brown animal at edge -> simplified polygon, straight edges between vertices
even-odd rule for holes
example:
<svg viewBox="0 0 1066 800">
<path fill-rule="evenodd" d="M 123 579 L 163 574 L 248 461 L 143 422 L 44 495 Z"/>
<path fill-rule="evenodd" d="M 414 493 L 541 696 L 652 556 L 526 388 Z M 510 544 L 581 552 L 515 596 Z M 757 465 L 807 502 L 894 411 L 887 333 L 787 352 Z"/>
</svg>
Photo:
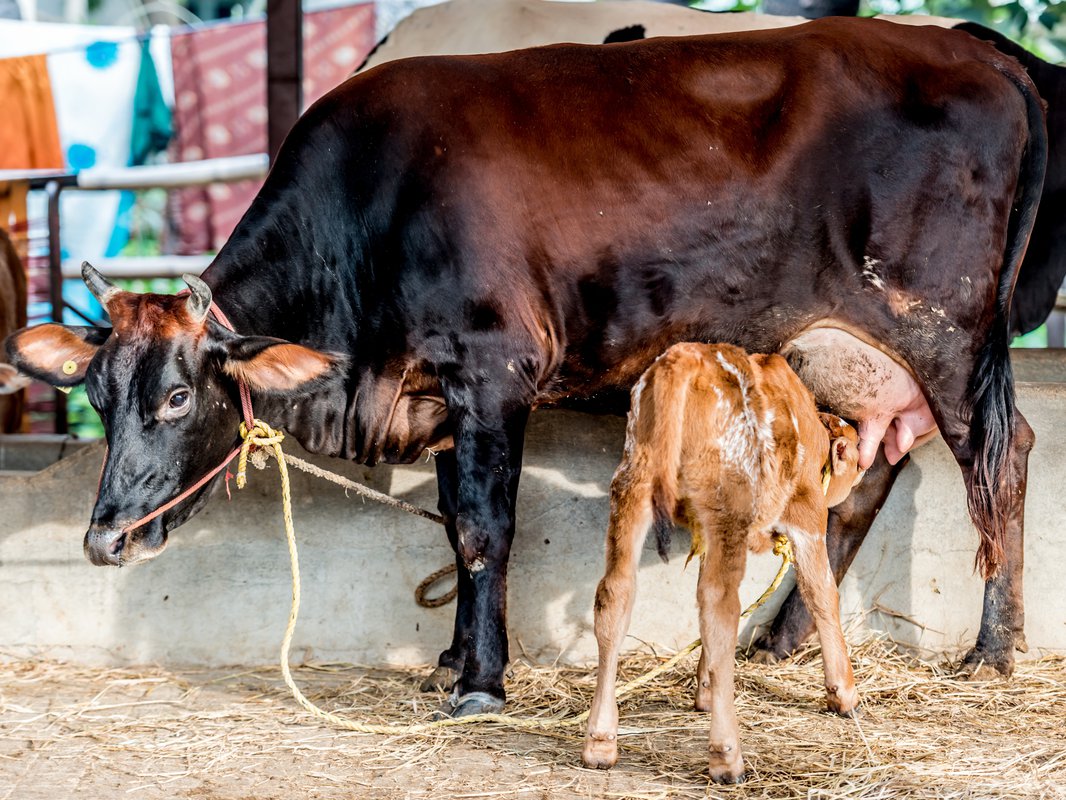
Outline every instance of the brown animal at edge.
<svg viewBox="0 0 1066 800">
<path fill-rule="evenodd" d="M 20 259 L 8 235 L 0 228 L 0 340 L 13 331 L 27 325 L 27 279 Z M 23 395 L 20 390 L 30 383 L 30 379 L 19 374 L 13 366 L 0 361 L 0 434 L 20 431 L 23 407 Z"/>
<path fill-rule="evenodd" d="M 612 482 L 605 574 L 596 592 L 595 629 L 599 650 L 597 681 L 582 758 L 589 767 L 610 768 L 617 760 L 618 711 L 615 696 L 618 655 L 630 621 L 641 549 L 650 527 L 672 521 L 692 529 L 692 553 L 700 556 L 697 597 L 703 646 L 697 674 L 696 709 L 710 712 L 709 774 L 715 782 L 736 783 L 745 778 L 734 706 L 734 656 L 740 612 L 738 586 L 743 576 L 747 551 L 765 552 L 774 533 L 784 533 L 793 547 L 798 590 L 814 617 L 822 649 L 828 708 L 849 715 L 859 699 L 839 620 L 837 587 L 828 563 L 825 541 L 828 508 L 842 502 L 861 478 L 855 429 L 837 416 L 817 413 L 813 396 L 780 355 L 749 355 L 735 346 L 685 343 L 672 346 L 647 370 L 632 390 L 624 454 Z"/>
</svg>

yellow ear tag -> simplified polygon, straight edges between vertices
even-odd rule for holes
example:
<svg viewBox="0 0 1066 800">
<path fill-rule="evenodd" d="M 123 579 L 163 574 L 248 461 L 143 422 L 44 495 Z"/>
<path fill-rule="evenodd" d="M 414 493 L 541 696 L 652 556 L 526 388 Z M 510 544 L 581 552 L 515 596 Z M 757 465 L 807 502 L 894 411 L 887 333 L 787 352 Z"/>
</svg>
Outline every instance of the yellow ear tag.
<svg viewBox="0 0 1066 800">
<path fill-rule="evenodd" d="M 53 386 L 56 390 L 69 395 L 71 392 L 71 387 Z"/>
<path fill-rule="evenodd" d="M 67 360 L 62 366 L 62 370 L 65 375 L 73 375 L 77 370 L 77 366 L 76 362 L 72 360 Z"/>
<path fill-rule="evenodd" d="M 823 466 L 822 475 L 822 483 L 823 495 L 827 495 L 831 480 L 832 474 L 831 460 L 827 460 L 826 464 Z"/>
</svg>

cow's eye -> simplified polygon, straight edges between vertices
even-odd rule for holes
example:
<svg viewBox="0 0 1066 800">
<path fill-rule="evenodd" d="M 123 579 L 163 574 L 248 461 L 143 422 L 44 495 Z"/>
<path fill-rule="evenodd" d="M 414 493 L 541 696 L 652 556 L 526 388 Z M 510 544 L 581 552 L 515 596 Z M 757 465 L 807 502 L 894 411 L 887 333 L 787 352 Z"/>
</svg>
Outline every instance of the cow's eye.
<svg viewBox="0 0 1066 800">
<path fill-rule="evenodd" d="M 178 418 L 188 413 L 191 403 L 191 393 L 189 389 L 185 388 L 180 388 L 171 392 L 162 411 L 165 418 L 172 419 Z"/>
</svg>

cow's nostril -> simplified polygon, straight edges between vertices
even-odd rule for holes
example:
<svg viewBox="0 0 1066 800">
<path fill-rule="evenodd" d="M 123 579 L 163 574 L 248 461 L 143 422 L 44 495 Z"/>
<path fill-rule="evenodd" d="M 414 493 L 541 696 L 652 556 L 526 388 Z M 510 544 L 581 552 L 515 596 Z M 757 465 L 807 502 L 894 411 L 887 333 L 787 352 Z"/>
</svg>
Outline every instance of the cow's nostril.
<svg viewBox="0 0 1066 800">
<path fill-rule="evenodd" d="M 123 533 L 112 542 L 108 549 L 111 555 L 116 556 L 120 554 L 123 549 L 126 542 L 126 533 Z"/>
</svg>

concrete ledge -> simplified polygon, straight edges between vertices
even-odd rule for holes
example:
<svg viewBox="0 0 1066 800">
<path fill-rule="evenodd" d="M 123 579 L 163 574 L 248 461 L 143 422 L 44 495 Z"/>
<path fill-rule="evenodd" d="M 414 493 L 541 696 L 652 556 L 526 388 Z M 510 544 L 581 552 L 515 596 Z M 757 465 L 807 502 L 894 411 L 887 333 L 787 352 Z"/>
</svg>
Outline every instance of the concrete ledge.
<svg viewBox="0 0 1066 800">
<path fill-rule="evenodd" d="M 81 545 L 98 479 L 102 445 L 79 450 L 38 474 L 0 478 L 0 653 L 12 656 L 49 656 L 99 664 L 159 662 L 174 666 L 273 663 L 287 616 L 290 588 L 275 467 L 250 475 L 250 486 L 228 502 L 220 492 L 200 515 L 172 535 L 168 552 L 147 565 L 122 570 L 91 567 L 82 555 Z M 450 640 L 453 606 L 427 611 L 414 604 L 411 592 L 422 578 L 452 560 L 442 531 L 429 522 L 352 498 L 333 486 L 294 473 L 293 483 L 305 602 L 293 654 L 371 664 L 430 662 Z M 601 574 L 608 485 L 622 448 L 624 420 L 553 411 L 534 413 L 528 439 L 508 600 L 513 652 L 541 659 L 590 660 L 596 651 L 591 629 L 593 592 Z M 886 632 L 899 641 L 934 651 L 951 651 L 972 643 L 980 618 L 982 583 L 972 572 L 976 535 L 966 516 L 962 478 L 944 444 L 936 442 L 916 452 L 843 585 L 842 606 L 855 623 Z M 1061 590 L 1059 545 L 1066 466 L 1066 384 L 1066 359 L 1061 354 L 1018 358 L 1017 373 L 1046 382 L 1019 384 L 1019 403 L 1039 438 L 1030 463 L 1026 551 L 1027 631 L 1032 653 L 1066 649 L 1066 595 Z M 688 537 L 676 536 L 672 563 L 663 566 L 650 546 L 644 554 L 631 640 L 675 648 L 696 637 L 694 566 L 682 570 Z M 437 503 L 432 463 L 370 469 L 315 457 L 311 460 L 431 509 Z M 777 566 L 772 556 L 751 557 L 741 600 L 748 603 L 763 590 Z"/>
</svg>

